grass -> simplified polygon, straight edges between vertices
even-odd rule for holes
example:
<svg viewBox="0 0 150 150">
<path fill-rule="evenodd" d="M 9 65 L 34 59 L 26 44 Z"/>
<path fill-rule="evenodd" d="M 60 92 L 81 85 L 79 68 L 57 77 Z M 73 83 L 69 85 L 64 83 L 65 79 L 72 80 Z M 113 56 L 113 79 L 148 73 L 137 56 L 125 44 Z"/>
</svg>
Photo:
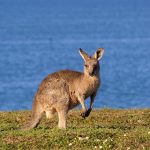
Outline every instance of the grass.
<svg viewBox="0 0 150 150">
<path fill-rule="evenodd" d="M 71 111 L 68 115 L 68 128 L 65 130 L 61 130 L 57 128 L 57 117 L 50 120 L 47 120 L 44 116 L 38 127 L 29 131 L 20 131 L 16 129 L 23 125 L 29 120 L 31 113 L 30 111 L 2 112 L 0 112 L 0 149 L 4 150 L 21 149 L 19 150 L 35 149 L 33 150 L 40 149 L 46 150 L 55 149 L 74 149 L 76 150 L 85 149 L 93 150 L 91 149 L 116 150 L 131 150 L 135 149 L 138 150 L 146 149 L 150 149 L 150 109 L 132 110 L 121 110 L 104 109 L 100 110 L 95 110 L 91 112 L 90 116 L 86 119 L 82 119 L 80 115 L 80 110 L 75 110 Z"/>
</svg>

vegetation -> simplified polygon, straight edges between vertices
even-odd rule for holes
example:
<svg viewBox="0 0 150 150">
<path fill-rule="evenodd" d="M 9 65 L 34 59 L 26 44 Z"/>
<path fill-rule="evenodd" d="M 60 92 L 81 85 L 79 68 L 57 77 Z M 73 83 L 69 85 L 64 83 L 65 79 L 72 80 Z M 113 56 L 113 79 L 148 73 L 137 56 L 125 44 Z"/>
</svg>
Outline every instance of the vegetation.
<svg viewBox="0 0 150 150">
<path fill-rule="evenodd" d="M 46 150 L 55 149 L 73 149 L 77 150 L 84 149 L 102 149 L 106 150 L 117 149 L 129 150 L 138 149 L 140 150 L 145 149 L 150 149 L 150 109 L 138 110 L 119 110 L 104 109 L 100 110 L 93 110 L 88 118 L 84 119 L 80 116 L 80 110 L 75 110 L 71 111 L 68 115 L 68 128 L 65 130 L 61 130 L 57 128 L 57 117 L 50 120 L 47 120 L 44 116 L 38 127 L 29 131 L 21 131 L 16 129 L 27 123 L 26 122 L 30 119 L 31 111 L 6 112 L 0 112 L 0 149 L 26 149 L 48 149 Z"/>
</svg>

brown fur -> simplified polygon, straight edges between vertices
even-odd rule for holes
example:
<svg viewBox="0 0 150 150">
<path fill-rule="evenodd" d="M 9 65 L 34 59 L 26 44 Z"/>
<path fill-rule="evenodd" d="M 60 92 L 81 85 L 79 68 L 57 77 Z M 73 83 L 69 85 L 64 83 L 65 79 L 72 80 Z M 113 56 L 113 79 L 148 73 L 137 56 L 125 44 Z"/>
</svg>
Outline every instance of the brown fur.
<svg viewBox="0 0 150 150">
<path fill-rule="evenodd" d="M 95 98 L 99 85 L 100 87 L 100 79 L 99 72 L 100 68 L 98 60 L 102 57 L 104 50 L 105 49 L 98 49 L 94 55 L 92 56 L 94 57 L 89 57 L 81 48 L 80 50 L 80 54 L 84 60 L 85 62 L 84 73 L 68 70 L 64 70 L 50 74 L 44 79 L 39 87 L 34 99 L 32 111 L 32 117 L 31 121 L 22 129 L 30 129 L 36 127 L 40 121 L 40 120 L 43 115 L 43 113 L 46 113 L 46 117 L 49 118 L 53 117 L 56 111 L 58 114 L 59 122 L 58 124 L 59 128 L 66 128 L 66 116 L 69 110 L 73 108 L 79 104 L 81 104 L 82 108 L 82 117 L 87 117 L 90 113 L 91 108 L 92 110 L 94 99 Z M 89 110 L 87 110 L 85 105 L 84 100 L 90 96 L 90 98 L 91 98 Z"/>
</svg>

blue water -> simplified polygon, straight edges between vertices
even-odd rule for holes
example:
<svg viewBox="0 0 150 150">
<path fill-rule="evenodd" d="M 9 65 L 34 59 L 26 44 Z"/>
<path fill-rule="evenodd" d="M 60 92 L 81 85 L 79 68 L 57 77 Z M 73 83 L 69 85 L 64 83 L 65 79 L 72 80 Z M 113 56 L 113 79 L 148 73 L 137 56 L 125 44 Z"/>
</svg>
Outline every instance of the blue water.
<svg viewBox="0 0 150 150">
<path fill-rule="evenodd" d="M 83 67 L 83 61 L 78 52 L 80 47 L 86 50 L 91 55 L 98 47 L 105 47 L 105 54 L 101 61 L 101 72 L 102 84 L 95 101 L 95 108 L 109 107 L 114 108 L 145 108 L 150 107 L 150 7 L 150 1 L 146 0 L 121 0 L 106 1 L 104 0 L 87 0 L 83 1 L 75 0 L 63 0 L 65 1 L 53 0 L 0 0 L 0 110 L 12 110 L 31 109 L 32 101 L 39 84 L 46 75 L 55 71 L 68 68 L 74 70 L 82 71 Z"/>
</svg>

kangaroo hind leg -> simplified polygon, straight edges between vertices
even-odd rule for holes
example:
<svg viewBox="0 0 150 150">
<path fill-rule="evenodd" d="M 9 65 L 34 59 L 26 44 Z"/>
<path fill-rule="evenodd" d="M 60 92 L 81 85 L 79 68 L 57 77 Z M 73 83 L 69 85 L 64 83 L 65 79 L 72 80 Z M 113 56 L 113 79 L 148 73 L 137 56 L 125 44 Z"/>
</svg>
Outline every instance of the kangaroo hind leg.
<svg viewBox="0 0 150 150">
<path fill-rule="evenodd" d="M 58 124 L 58 128 L 62 129 L 66 129 L 66 124 L 67 114 L 67 110 L 60 110 L 62 111 L 58 111 L 58 117 L 59 121 Z"/>
</svg>

